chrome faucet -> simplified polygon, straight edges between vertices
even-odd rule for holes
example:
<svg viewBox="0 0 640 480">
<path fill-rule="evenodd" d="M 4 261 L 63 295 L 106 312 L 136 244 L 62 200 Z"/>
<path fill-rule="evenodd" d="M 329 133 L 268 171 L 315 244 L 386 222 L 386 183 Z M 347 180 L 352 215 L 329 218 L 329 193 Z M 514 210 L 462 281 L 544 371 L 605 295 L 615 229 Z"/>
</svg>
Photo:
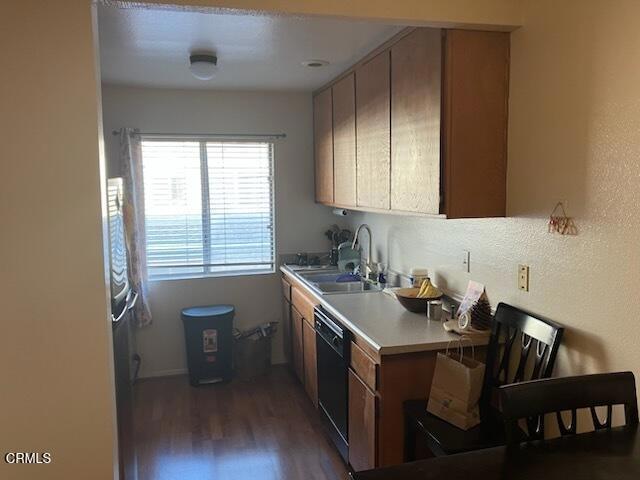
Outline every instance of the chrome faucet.
<svg viewBox="0 0 640 480">
<path fill-rule="evenodd" d="M 373 271 L 373 266 L 371 261 L 372 249 L 372 235 L 370 227 L 366 224 L 361 224 L 356 230 L 352 244 L 352 249 L 355 249 L 356 244 L 359 239 L 360 233 L 363 228 L 367 230 L 368 234 L 368 244 L 367 257 L 365 263 L 364 268 L 360 267 L 360 271 L 363 275 L 365 279 L 369 279 Z"/>
</svg>

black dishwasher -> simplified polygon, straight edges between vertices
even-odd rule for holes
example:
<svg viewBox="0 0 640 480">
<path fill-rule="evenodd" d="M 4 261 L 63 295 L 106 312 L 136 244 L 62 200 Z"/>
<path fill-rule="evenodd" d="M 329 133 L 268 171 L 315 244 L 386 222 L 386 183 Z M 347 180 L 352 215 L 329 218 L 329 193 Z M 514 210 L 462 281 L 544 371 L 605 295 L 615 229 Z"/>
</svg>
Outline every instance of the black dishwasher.
<svg viewBox="0 0 640 480">
<path fill-rule="evenodd" d="M 318 401 L 321 416 L 331 438 L 344 460 L 348 462 L 348 375 L 350 347 L 350 332 L 338 321 L 319 305 L 314 311 L 314 321 L 316 333 L 318 390 Z"/>
</svg>

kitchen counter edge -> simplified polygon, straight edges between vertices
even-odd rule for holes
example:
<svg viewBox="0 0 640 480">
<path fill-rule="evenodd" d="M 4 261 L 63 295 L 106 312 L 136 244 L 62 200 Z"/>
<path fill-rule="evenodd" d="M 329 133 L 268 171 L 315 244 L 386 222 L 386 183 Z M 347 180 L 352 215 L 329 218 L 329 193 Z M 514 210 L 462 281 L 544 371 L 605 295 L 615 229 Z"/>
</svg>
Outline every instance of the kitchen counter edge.
<svg viewBox="0 0 640 480">
<path fill-rule="evenodd" d="M 307 281 L 302 277 L 293 269 L 286 265 L 281 265 L 279 271 L 295 279 L 298 284 L 304 288 L 306 292 L 313 296 L 327 311 L 333 315 L 340 321 L 353 333 L 368 343 L 371 348 L 377 352 L 380 357 L 385 356 L 443 350 L 447 348 L 449 341 L 437 341 L 403 345 L 381 346 L 356 324 L 331 305 L 328 298 L 330 295 L 325 296 L 319 293 L 309 285 Z M 483 346 L 488 344 L 489 337 L 478 337 L 471 339 L 471 343 L 475 346 Z M 385 295 L 381 292 L 367 292 L 365 293 L 355 293 L 349 294 L 355 297 L 363 295 Z"/>
</svg>

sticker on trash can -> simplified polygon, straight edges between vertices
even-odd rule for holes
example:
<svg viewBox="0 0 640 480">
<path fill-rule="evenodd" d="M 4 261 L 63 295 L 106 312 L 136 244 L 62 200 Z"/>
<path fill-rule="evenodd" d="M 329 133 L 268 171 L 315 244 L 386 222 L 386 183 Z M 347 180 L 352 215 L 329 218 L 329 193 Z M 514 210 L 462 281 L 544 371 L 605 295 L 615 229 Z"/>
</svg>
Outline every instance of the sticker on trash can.
<svg viewBox="0 0 640 480">
<path fill-rule="evenodd" d="M 217 335 L 217 330 L 213 329 L 206 329 L 202 331 L 203 341 L 203 351 L 207 353 L 218 352 Z"/>
</svg>

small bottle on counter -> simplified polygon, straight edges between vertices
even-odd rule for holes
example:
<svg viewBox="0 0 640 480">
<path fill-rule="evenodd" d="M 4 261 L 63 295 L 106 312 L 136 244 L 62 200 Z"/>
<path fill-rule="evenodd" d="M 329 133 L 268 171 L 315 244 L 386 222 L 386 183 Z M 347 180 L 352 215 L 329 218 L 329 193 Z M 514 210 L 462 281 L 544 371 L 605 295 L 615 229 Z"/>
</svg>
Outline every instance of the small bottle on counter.
<svg viewBox="0 0 640 480">
<path fill-rule="evenodd" d="M 387 283 L 386 274 L 386 265 L 382 263 L 378 263 L 377 266 L 377 279 L 378 283 L 382 284 L 386 284 Z"/>
<path fill-rule="evenodd" d="M 425 280 L 429 279 L 428 270 L 425 268 L 411 268 L 410 275 L 413 288 L 420 288 Z"/>
<path fill-rule="evenodd" d="M 449 307 L 450 309 L 450 318 L 451 320 L 455 320 L 456 318 L 457 306 L 455 303 L 451 303 Z"/>
</svg>

